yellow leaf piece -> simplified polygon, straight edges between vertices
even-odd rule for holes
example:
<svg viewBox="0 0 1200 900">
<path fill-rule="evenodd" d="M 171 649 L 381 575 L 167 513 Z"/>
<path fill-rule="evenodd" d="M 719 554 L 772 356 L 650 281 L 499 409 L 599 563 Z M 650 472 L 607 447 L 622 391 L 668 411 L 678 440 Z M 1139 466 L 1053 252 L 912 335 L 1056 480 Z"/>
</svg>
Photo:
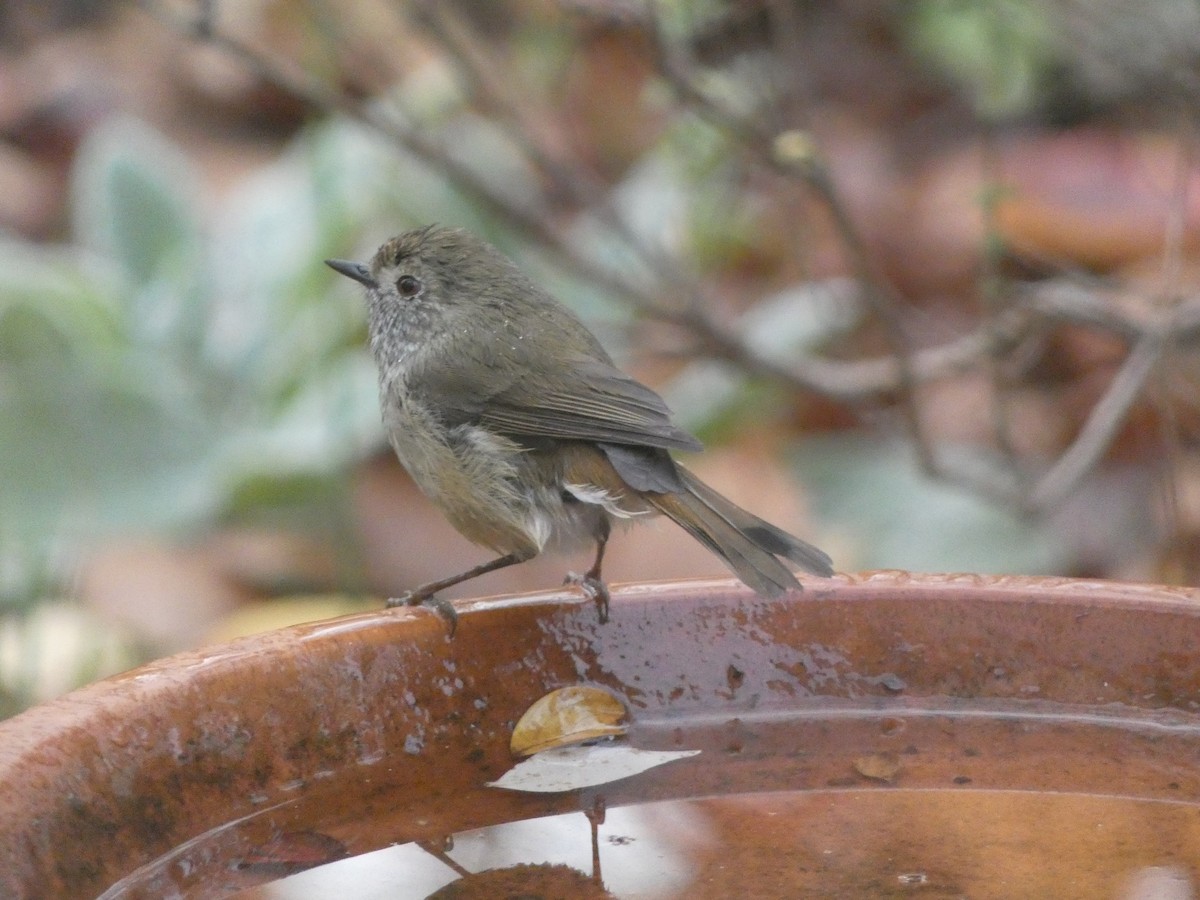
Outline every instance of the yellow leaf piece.
<svg viewBox="0 0 1200 900">
<path fill-rule="evenodd" d="M 515 727 L 510 742 L 510 748 L 515 755 L 528 756 L 544 750 L 578 744 L 601 737 L 624 734 L 628 730 L 626 709 L 621 700 L 605 689 L 589 686 L 570 686 L 555 690 L 536 701 L 522 716 Z"/>
<path fill-rule="evenodd" d="M 900 763 L 895 754 L 887 753 L 878 753 L 867 756 L 862 756 L 855 759 L 853 765 L 858 774 L 869 779 L 890 783 L 900 771 Z"/>
</svg>

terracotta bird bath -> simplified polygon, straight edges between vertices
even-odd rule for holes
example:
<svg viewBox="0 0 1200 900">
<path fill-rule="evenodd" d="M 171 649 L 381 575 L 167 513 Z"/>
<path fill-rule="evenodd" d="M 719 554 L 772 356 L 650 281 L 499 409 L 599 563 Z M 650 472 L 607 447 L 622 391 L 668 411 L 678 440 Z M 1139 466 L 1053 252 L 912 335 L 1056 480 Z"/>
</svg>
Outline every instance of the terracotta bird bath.
<svg viewBox="0 0 1200 900">
<path fill-rule="evenodd" d="M 593 605 L 571 591 L 461 603 L 456 637 L 426 610 L 381 611 L 300 626 L 175 656 L 88 687 L 0 724 L 0 896 L 5 898 L 222 897 L 321 864 L 400 844 L 420 844 L 448 864 L 442 896 L 490 896 L 470 883 L 487 875 L 456 859 L 447 837 L 565 813 L 587 813 L 600 832 L 579 879 L 598 896 L 713 897 L 1137 897 L 1142 884 L 1170 883 L 1200 889 L 1200 596 L 1193 590 L 1057 579 L 875 575 L 806 580 L 804 593 L 769 602 L 726 580 L 615 588 L 609 623 L 599 625 Z M 638 774 L 548 793 L 493 786 L 518 762 L 509 743 L 517 719 L 541 696 L 572 684 L 604 688 L 625 710 L 624 732 L 600 746 L 678 752 L 678 758 Z M 602 811 L 630 810 L 654 825 L 649 839 L 675 863 L 651 891 L 631 887 L 622 862 L 634 841 L 605 833 Z M 532 856 L 512 870 L 534 883 L 563 873 Z"/>
</svg>

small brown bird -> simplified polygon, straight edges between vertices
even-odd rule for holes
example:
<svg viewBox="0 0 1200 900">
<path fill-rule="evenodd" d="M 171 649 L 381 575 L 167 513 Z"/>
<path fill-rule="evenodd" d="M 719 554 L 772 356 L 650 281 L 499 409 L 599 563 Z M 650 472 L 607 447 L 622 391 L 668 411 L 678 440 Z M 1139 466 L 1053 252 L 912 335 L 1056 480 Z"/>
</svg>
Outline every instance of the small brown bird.
<svg viewBox="0 0 1200 900">
<path fill-rule="evenodd" d="M 669 450 L 701 450 L 700 441 L 671 423 L 668 407 L 656 393 L 618 370 L 604 348 L 574 313 L 528 279 L 505 255 L 467 231 L 431 226 L 401 234 L 381 246 L 369 264 L 329 259 L 327 265 L 366 287 L 371 348 L 379 368 L 383 422 L 395 453 L 421 489 L 464 537 L 501 555 L 468 571 L 421 586 L 388 602 L 388 606 L 430 604 L 455 624 L 453 607 L 435 597 L 438 591 L 485 573 L 528 560 L 547 549 L 566 550 L 593 542 L 596 549 L 594 564 L 583 576 L 567 576 L 596 601 L 602 621 L 607 618 L 608 592 L 601 578 L 601 565 L 613 521 L 664 513 L 719 557 L 754 591 L 769 598 L 801 586 L 782 558 L 820 577 L 833 574 L 827 554 L 744 510 L 711 489 L 671 457 Z"/>
</svg>

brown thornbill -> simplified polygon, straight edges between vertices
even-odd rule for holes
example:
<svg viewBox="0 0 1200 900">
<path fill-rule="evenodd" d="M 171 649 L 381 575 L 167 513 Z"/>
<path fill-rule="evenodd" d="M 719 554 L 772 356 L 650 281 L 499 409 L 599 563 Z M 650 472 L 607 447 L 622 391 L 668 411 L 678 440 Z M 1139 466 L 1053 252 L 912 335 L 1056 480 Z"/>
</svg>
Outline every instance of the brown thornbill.
<svg viewBox="0 0 1200 900">
<path fill-rule="evenodd" d="M 536 285 L 495 248 L 466 231 L 432 226 L 404 233 L 383 244 L 368 264 L 328 259 L 329 266 L 366 287 L 371 348 L 379 368 L 383 422 L 392 447 L 417 484 L 463 536 L 500 554 L 490 562 L 417 588 L 389 601 L 388 606 L 428 604 L 455 624 L 453 607 L 435 597 L 438 591 L 487 572 L 526 561 L 544 551 L 595 545 L 594 565 L 583 576 L 570 576 L 597 604 L 602 621 L 607 617 L 608 591 L 601 578 L 601 562 L 613 522 L 664 513 L 724 561 L 742 582 L 768 598 L 801 587 L 785 561 L 821 577 L 833 574 L 827 554 L 746 511 L 707 486 L 671 457 L 669 450 L 700 450 L 699 440 L 672 424 L 666 405 L 656 393 L 618 370 L 604 348 L 574 313 Z"/>
</svg>

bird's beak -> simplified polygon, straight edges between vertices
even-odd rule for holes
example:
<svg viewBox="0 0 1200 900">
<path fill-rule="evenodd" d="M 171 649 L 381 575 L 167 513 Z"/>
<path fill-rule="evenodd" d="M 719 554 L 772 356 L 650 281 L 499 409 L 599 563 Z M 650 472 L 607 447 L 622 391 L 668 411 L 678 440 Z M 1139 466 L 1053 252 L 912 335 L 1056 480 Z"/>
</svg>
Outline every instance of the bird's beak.
<svg viewBox="0 0 1200 900">
<path fill-rule="evenodd" d="M 376 287 L 377 283 L 367 266 L 361 263 L 337 259 L 327 259 L 324 263 L 339 273 L 360 283 L 369 288 Z"/>
</svg>

